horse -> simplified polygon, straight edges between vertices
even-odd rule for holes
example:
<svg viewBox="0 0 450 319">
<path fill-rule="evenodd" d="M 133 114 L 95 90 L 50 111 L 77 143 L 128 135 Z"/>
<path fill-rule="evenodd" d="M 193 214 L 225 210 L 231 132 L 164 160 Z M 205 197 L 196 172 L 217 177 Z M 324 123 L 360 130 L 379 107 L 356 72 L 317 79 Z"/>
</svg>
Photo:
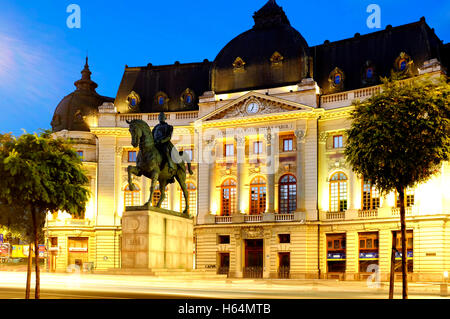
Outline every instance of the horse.
<svg viewBox="0 0 450 319">
<path fill-rule="evenodd" d="M 168 184 L 173 183 L 177 180 L 183 192 L 185 203 L 185 208 L 183 214 L 188 215 L 189 204 L 188 197 L 188 193 L 186 185 L 186 170 L 185 161 L 176 164 L 176 169 L 170 169 L 167 162 L 156 147 L 151 129 L 145 121 L 140 120 L 127 121 L 132 138 L 132 147 L 139 147 L 139 150 L 136 161 L 136 166 L 127 166 L 129 190 L 137 190 L 132 181 L 132 174 L 140 177 L 143 175 L 151 180 L 150 195 L 149 200 L 143 205 L 148 207 L 152 206 L 152 200 L 157 180 L 159 184 L 161 195 L 156 207 L 160 208 L 162 203 L 165 198 L 165 191 Z M 189 161 L 186 161 L 190 172 L 192 173 Z M 183 152 L 179 151 L 180 157 L 183 157 Z"/>
</svg>

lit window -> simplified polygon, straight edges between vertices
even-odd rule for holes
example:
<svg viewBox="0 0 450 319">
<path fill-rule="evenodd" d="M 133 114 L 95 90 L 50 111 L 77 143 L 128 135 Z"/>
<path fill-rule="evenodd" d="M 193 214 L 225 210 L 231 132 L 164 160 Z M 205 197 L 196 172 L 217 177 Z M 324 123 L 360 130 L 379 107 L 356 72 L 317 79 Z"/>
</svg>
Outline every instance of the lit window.
<svg viewBox="0 0 450 319">
<path fill-rule="evenodd" d="M 250 215 L 257 214 L 263 214 L 266 210 L 266 181 L 261 177 L 257 177 L 252 180 L 250 187 Z"/>
<path fill-rule="evenodd" d="M 372 79 L 373 77 L 373 72 L 374 74 L 373 69 L 374 68 L 368 68 L 366 71 L 366 78 L 368 79 Z"/>
<path fill-rule="evenodd" d="M 131 106 L 136 106 L 137 102 L 136 98 L 132 98 L 130 102 Z"/>
<path fill-rule="evenodd" d="M 292 175 L 287 175 L 281 176 L 279 186 L 279 213 L 284 214 L 292 213 L 296 210 L 297 202 L 296 203 L 297 197 L 297 191 L 296 178 Z"/>
<path fill-rule="evenodd" d="M 159 105 L 163 105 L 165 101 L 165 100 L 163 96 L 159 96 L 158 99 L 158 103 Z"/>
<path fill-rule="evenodd" d="M 338 135 L 333 137 L 333 148 L 342 148 L 343 146 L 343 137 L 342 135 Z"/>
<path fill-rule="evenodd" d="M 279 243 L 290 243 L 290 234 L 278 234 Z"/>
<path fill-rule="evenodd" d="M 80 151 L 82 150 L 76 152 L 81 161 L 85 160 L 84 159 L 84 151 Z"/>
<path fill-rule="evenodd" d="M 193 98 L 192 95 L 193 94 L 186 94 L 185 97 L 185 103 L 188 104 L 192 103 Z"/>
<path fill-rule="evenodd" d="M 380 195 L 378 189 L 376 189 L 374 185 L 369 181 L 365 181 L 363 182 L 362 191 L 362 208 L 363 210 L 367 210 L 376 209 L 380 207 Z"/>
<path fill-rule="evenodd" d="M 234 144 L 225 144 L 225 156 L 234 156 Z"/>
<path fill-rule="evenodd" d="M 125 207 L 128 206 L 139 206 L 140 204 L 140 191 L 139 187 L 135 184 L 136 190 L 131 192 L 128 184 L 124 190 L 124 199 Z"/>
<path fill-rule="evenodd" d="M 136 162 L 137 155 L 136 151 L 128 151 L 128 162 Z"/>
<path fill-rule="evenodd" d="M 191 216 L 196 216 L 197 212 L 197 190 L 195 185 L 191 182 L 187 182 L 186 184 L 188 192 L 188 201 L 189 207 L 188 211 Z M 185 209 L 185 203 L 184 196 L 182 191 L 180 191 L 181 212 Z"/>
<path fill-rule="evenodd" d="M 407 188 L 405 192 L 405 207 L 411 207 L 414 205 L 415 197 L 414 190 L 410 188 Z M 400 206 L 400 200 L 397 191 L 395 193 L 396 202 L 395 200 L 396 206 L 398 209 Z"/>
<path fill-rule="evenodd" d="M 236 181 L 233 179 L 228 179 L 223 182 L 223 183 L 221 187 L 221 215 L 224 216 L 230 216 L 236 213 Z"/>
<path fill-rule="evenodd" d="M 262 154 L 263 149 L 263 145 L 261 141 L 258 141 L 253 143 L 253 150 L 254 154 Z"/>
<path fill-rule="evenodd" d="M 334 174 L 331 178 L 330 183 L 330 212 L 343 212 L 347 210 L 347 176 L 343 173 L 339 172 Z"/>
<path fill-rule="evenodd" d="M 293 140 L 292 138 L 288 138 L 283 140 L 283 151 L 285 152 L 289 151 L 293 151 Z"/>
</svg>

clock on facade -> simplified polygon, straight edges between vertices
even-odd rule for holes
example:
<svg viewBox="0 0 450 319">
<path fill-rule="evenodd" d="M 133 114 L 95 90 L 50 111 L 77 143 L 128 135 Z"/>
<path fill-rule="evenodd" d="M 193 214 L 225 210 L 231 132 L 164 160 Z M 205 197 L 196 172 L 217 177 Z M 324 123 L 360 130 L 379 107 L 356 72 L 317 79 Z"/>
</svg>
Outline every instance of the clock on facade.
<svg viewBox="0 0 450 319">
<path fill-rule="evenodd" d="M 252 114 L 254 114 L 258 112 L 259 108 L 259 104 L 255 102 L 252 102 L 247 105 L 247 113 Z"/>
</svg>

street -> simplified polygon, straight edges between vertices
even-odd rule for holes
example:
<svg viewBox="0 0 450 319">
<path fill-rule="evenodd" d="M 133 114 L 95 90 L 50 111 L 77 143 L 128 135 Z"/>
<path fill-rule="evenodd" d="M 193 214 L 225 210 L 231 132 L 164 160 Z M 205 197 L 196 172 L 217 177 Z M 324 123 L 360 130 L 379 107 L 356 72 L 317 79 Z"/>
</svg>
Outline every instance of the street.
<svg viewBox="0 0 450 319">
<path fill-rule="evenodd" d="M 388 299 L 388 287 L 387 283 L 381 283 L 381 287 L 368 287 L 367 282 L 359 282 L 328 280 L 261 280 L 245 279 L 211 280 L 194 280 L 183 278 L 162 278 L 145 276 L 106 275 L 91 274 L 41 273 L 41 299 L 142 299 L 207 298 L 240 299 Z M 23 299 L 26 279 L 26 272 L 0 272 L 0 299 Z M 440 295 L 439 285 L 434 283 L 409 283 L 409 299 L 449 299 Z M 395 288 L 395 299 L 401 299 L 401 283 L 397 282 Z M 32 289 L 34 286 L 34 279 L 32 279 Z"/>
</svg>

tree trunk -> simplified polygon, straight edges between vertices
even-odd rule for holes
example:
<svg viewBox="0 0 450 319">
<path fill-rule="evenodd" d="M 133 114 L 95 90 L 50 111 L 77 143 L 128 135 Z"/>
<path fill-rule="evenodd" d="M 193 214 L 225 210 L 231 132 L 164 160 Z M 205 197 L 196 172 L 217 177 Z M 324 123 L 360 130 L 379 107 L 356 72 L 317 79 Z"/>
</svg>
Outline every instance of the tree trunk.
<svg viewBox="0 0 450 319">
<path fill-rule="evenodd" d="M 394 297 L 395 274 L 395 256 L 396 248 L 397 232 L 394 232 L 393 235 L 392 243 L 391 258 L 390 277 L 389 292 L 389 299 L 393 299 Z"/>
<path fill-rule="evenodd" d="M 402 295 L 403 299 L 408 299 L 408 295 L 407 274 L 407 257 L 406 234 L 406 227 L 405 198 L 404 189 L 397 190 L 399 194 L 400 208 L 401 230 L 402 257 L 402 284 L 403 282 L 402 291 Z"/>
<path fill-rule="evenodd" d="M 31 281 L 32 263 L 32 244 L 30 241 L 29 248 L 29 253 L 27 265 L 27 273 L 26 286 L 26 290 L 25 299 L 30 299 L 30 291 Z"/>
<path fill-rule="evenodd" d="M 35 299 L 40 299 L 40 278 L 39 257 L 39 245 L 38 228 L 37 217 L 37 213 L 36 209 L 33 209 L 32 213 L 33 227 L 34 236 L 35 256 L 35 268 L 36 278 L 35 295 Z"/>
</svg>

